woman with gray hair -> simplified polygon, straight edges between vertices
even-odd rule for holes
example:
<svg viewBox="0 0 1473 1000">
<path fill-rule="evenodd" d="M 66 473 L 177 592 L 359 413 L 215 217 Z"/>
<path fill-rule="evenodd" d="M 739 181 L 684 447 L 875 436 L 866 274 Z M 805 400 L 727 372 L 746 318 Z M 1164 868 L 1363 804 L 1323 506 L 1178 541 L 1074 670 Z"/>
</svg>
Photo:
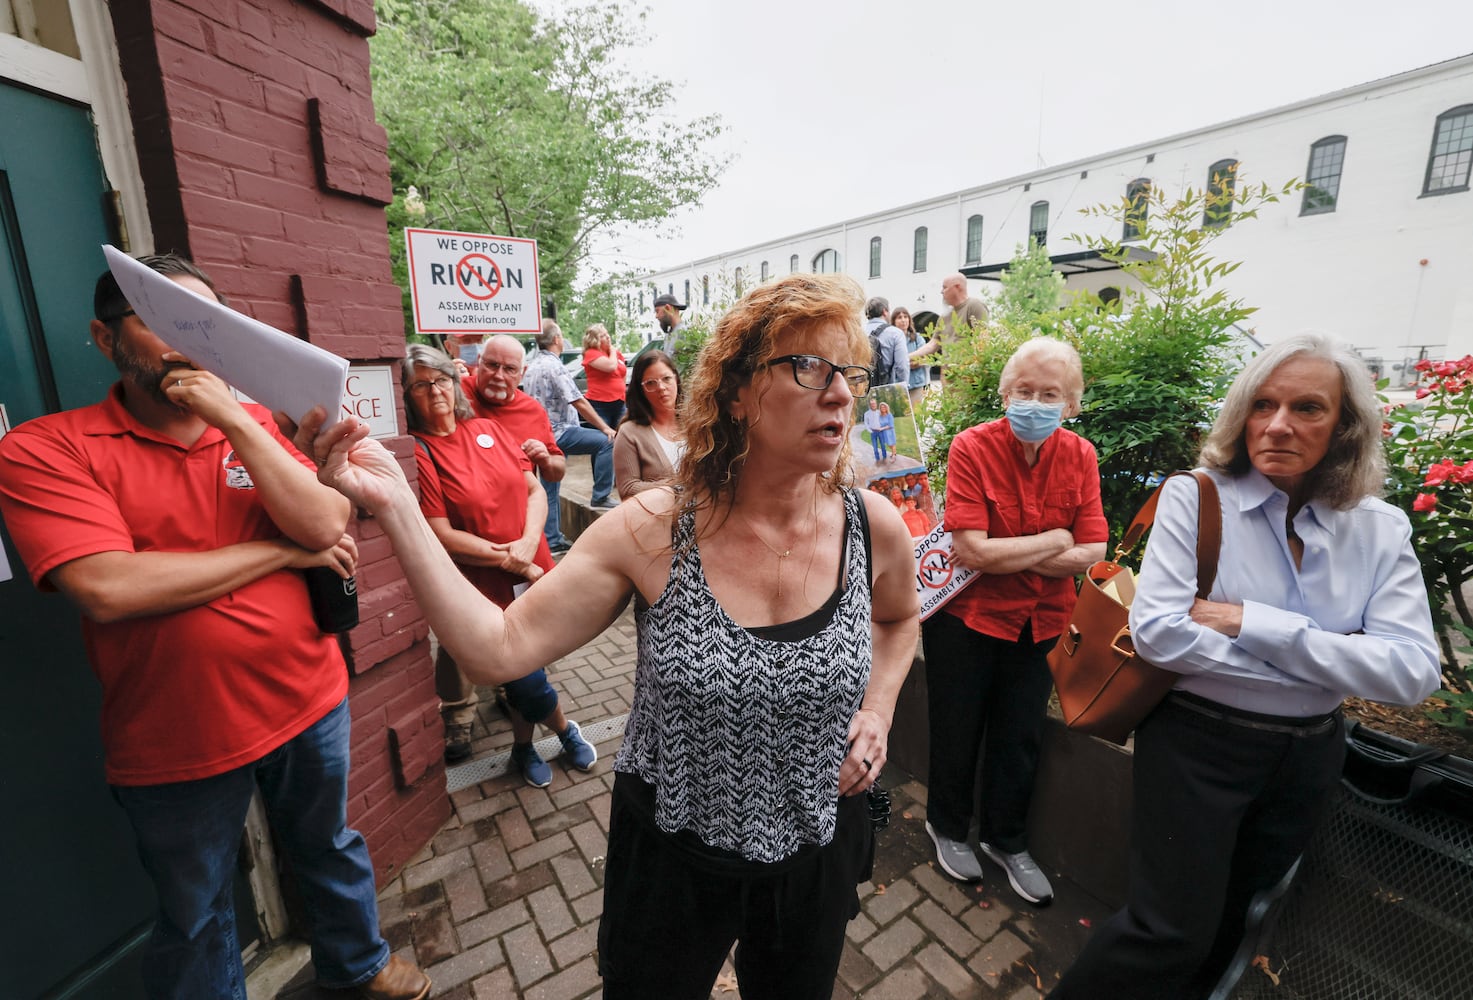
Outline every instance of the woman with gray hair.
<svg viewBox="0 0 1473 1000">
<path fill-rule="evenodd" d="M 981 851 L 1003 868 L 1015 893 L 1032 904 L 1043 905 L 1052 899 L 1052 885 L 1026 849 L 1026 827 L 1052 679 L 1045 658 L 1068 624 L 1076 599 L 1073 577 L 1104 556 L 1108 531 L 1101 506 L 1098 462 L 1092 444 L 1059 424 L 1079 411 L 1084 379 L 1078 353 L 1064 341 L 1038 337 L 1019 346 L 1005 366 L 999 384 L 1006 416 L 957 434 L 950 447 L 944 525 L 952 534 L 955 563 L 985 575 L 924 622 L 930 733 L 928 822 L 941 869 L 962 881 L 979 881 L 983 872 L 969 842 L 980 756 L 983 798 L 979 818 Z"/>
<path fill-rule="evenodd" d="M 1052 994 L 1052 998 L 1197 998 L 1209 996 L 1238 947 L 1252 895 L 1278 882 L 1305 847 L 1341 772 L 1344 750 L 1340 702 L 1348 695 L 1398 704 L 1417 704 L 1439 687 L 1439 660 L 1423 581 L 1405 513 L 1377 498 L 1383 483 L 1382 416 L 1369 375 L 1357 355 L 1321 335 L 1301 335 L 1276 344 L 1251 361 L 1233 384 L 1200 458 L 1221 495 L 1222 535 L 1216 582 L 1207 600 L 1196 598 L 1199 492 L 1193 479 L 1175 478 L 1163 490 L 1130 615 L 1134 646 L 1149 662 L 1181 674 L 1174 691 L 1136 730 L 1130 889 L 1126 906 L 1102 926 Z"/>
<path fill-rule="evenodd" d="M 505 437 L 498 423 L 475 417 L 461 392 L 453 360 L 440 351 L 414 343 L 407 348 L 402 380 L 407 424 L 414 437 L 420 495 L 419 506 L 431 530 L 463 574 L 486 597 L 504 609 L 523 588 L 555 566 L 542 530 L 546 515 L 546 497 L 517 441 Z M 512 759 L 527 783 L 542 788 L 551 783 L 552 772 L 531 743 L 538 722 L 560 736 L 568 762 L 582 770 L 590 770 L 598 755 L 559 707 L 559 698 L 541 669 L 503 686 L 513 730 Z M 469 758 L 478 693 L 443 645 L 435 658 L 436 687 L 445 721 L 447 762 Z"/>
</svg>

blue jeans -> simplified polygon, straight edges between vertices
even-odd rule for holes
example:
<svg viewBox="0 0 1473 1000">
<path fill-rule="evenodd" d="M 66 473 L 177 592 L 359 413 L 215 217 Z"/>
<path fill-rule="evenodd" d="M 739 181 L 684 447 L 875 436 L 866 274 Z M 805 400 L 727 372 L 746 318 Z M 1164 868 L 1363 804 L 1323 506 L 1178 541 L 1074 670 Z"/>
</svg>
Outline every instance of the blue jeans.
<svg viewBox="0 0 1473 1000">
<path fill-rule="evenodd" d="M 147 996 L 183 1000 L 247 1000 L 234 919 L 232 884 L 247 808 L 255 787 L 259 785 L 273 829 L 288 858 L 310 918 L 312 957 L 320 985 L 345 988 L 367 981 L 387 964 L 390 949 L 379 932 L 373 869 L 363 837 L 347 826 L 346 803 L 349 763 L 349 713 L 346 699 L 304 732 L 251 764 L 206 779 L 147 786 L 112 786 L 112 793 L 129 817 L 138 839 L 138 852 L 159 896 L 158 917 L 141 966 Z"/>
<path fill-rule="evenodd" d="M 557 446 L 567 455 L 590 455 L 592 460 L 593 484 L 591 502 L 598 503 L 610 497 L 613 487 L 613 443 L 604 433 L 568 423 L 556 435 Z M 568 544 L 560 531 L 560 483 L 542 479 L 542 483 L 547 497 L 548 509 L 544 533 L 550 545 Z"/>
</svg>

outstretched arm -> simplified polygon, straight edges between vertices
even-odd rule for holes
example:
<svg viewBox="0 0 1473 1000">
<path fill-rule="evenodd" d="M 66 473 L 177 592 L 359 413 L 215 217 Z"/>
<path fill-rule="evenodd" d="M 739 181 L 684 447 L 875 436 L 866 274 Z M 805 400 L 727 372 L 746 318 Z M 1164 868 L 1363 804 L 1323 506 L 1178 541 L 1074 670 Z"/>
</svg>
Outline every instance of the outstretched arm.
<svg viewBox="0 0 1473 1000">
<path fill-rule="evenodd" d="M 626 538 L 628 512 L 615 511 L 597 521 L 557 573 L 548 574 L 504 612 L 475 589 L 458 570 L 420 512 L 419 505 L 395 458 L 377 442 L 368 438 L 368 426 L 348 418 L 319 434 L 324 416 L 319 407 L 306 417 L 296 435 L 297 446 L 319 462 L 319 478 L 374 515 L 390 540 L 416 598 L 437 638 L 473 682 L 495 684 L 520 677 L 575 649 L 607 628 L 626 605 L 633 587 L 621 561 L 619 543 Z M 567 616 L 564 609 L 577 604 L 580 614 Z"/>
</svg>

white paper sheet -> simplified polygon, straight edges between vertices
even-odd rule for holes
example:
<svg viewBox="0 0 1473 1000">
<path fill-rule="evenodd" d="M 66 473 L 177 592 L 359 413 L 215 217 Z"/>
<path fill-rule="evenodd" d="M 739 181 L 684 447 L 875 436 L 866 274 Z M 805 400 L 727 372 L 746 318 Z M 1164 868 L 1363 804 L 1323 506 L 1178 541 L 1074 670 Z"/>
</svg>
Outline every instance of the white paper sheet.
<svg viewBox="0 0 1473 1000">
<path fill-rule="evenodd" d="M 107 244 L 103 252 L 124 296 L 140 318 L 164 343 L 188 357 L 197 367 L 211 372 L 270 409 L 284 412 L 297 422 L 315 406 L 325 407 L 328 427 L 341 418 L 343 385 L 349 362 L 331 353 L 210 300 L 143 265 Z"/>
</svg>

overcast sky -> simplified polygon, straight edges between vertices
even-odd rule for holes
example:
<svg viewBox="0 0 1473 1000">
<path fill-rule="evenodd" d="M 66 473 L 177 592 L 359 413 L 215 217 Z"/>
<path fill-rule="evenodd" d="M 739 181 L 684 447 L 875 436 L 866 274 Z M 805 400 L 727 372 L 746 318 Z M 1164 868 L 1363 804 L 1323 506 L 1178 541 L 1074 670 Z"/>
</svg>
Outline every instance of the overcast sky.
<svg viewBox="0 0 1473 1000">
<path fill-rule="evenodd" d="M 658 238 L 621 239 L 593 263 L 654 270 L 895 206 L 1246 115 L 1473 52 L 1473 3 L 1468 0 L 1319 0 L 1237 0 L 1231 3 L 1153 0 L 1122 4 L 1085 0 L 998 3 L 991 0 L 646 0 L 653 40 L 640 57 L 642 67 L 679 84 L 679 114 L 720 113 L 728 128 L 721 145 L 736 156 L 715 191 Z M 544 9 L 559 0 L 535 0 Z"/>
</svg>

